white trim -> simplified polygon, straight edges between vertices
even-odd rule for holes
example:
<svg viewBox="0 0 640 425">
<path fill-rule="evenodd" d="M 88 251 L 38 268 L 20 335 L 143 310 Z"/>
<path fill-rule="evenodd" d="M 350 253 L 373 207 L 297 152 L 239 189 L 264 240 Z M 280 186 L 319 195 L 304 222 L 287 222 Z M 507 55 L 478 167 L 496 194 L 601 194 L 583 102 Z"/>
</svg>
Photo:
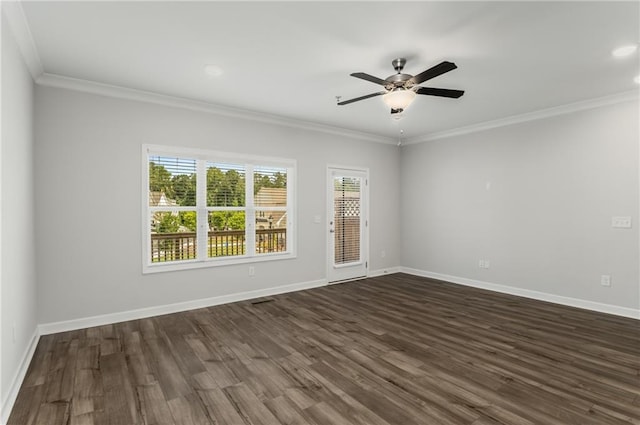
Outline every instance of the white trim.
<svg viewBox="0 0 640 425">
<path fill-rule="evenodd" d="M 397 266 L 393 267 L 391 267 L 380 269 L 373 270 L 369 271 L 368 277 L 377 277 L 401 272 L 401 267 Z"/>
<path fill-rule="evenodd" d="M 210 160 L 213 158 L 217 162 L 227 162 L 239 165 L 249 162 L 262 166 L 284 167 L 297 166 L 297 159 L 267 156 L 262 156 L 233 152 L 220 151 L 207 149 L 155 144 L 144 143 L 142 146 L 143 157 L 150 153 L 161 156 L 168 155 L 186 155 L 193 159 L 199 159 Z"/>
<path fill-rule="evenodd" d="M 20 1 L 1 1 L 2 12 L 6 15 L 8 22 L 20 51 L 33 79 L 36 80 L 43 74 L 44 70 L 31 32 L 23 9 Z"/>
<path fill-rule="evenodd" d="M 368 182 L 370 178 L 369 168 L 363 167 L 355 167 L 332 164 L 327 164 L 326 175 L 325 180 L 327 185 L 326 190 L 326 211 L 327 217 L 325 233 L 326 259 L 326 265 L 327 281 L 333 284 L 341 282 L 369 277 L 369 269 L 368 264 L 369 260 L 370 214 L 370 191 Z M 364 229 L 361 233 L 362 237 L 361 246 L 361 260 L 358 264 L 364 263 L 364 275 L 360 276 L 336 279 L 332 281 L 336 276 L 332 274 L 336 269 L 354 267 L 357 263 L 350 263 L 335 267 L 333 264 L 334 254 L 332 251 L 334 247 L 331 235 L 327 231 L 331 227 L 330 223 L 333 219 L 332 215 L 333 213 L 335 192 L 333 186 L 333 173 L 341 171 L 346 173 L 361 174 L 364 180 L 364 188 L 361 188 L 361 222 Z"/>
<path fill-rule="evenodd" d="M 636 319 L 640 319 L 640 310 L 623 307 L 586 300 L 552 294 L 488 282 L 422 270 L 405 267 L 401 267 L 401 272 L 417 276 L 425 277 L 477 288 L 543 301 L 600 312 L 620 316 Z"/>
<path fill-rule="evenodd" d="M 232 294 L 165 305 L 156 306 L 133 310 L 88 317 L 64 321 L 40 324 L 38 328 L 41 336 L 55 333 L 69 331 L 139 319 L 208 307 L 269 296 L 315 288 L 327 285 L 326 278 L 312 281 L 303 282 Z"/>
<path fill-rule="evenodd" d="M 638 101 L 640 90 L 634 90 L 616 94 L 558 106 L 513 116 L 498 119 L 453 129 L 423 135 L 407 139 L 401 144 L 406 145 L 414 144 L 473 133 L 496 128 L 552 117 L 560 115 L 614 104 L 634 100 Z"/>
<path fill-rule="evenodd" d="M 36 328 L 26 349 L 19 366 L 11 382 L 9 390 L 5 398 L 2 402 L 0 421 L 1 424 L 5 424 L 8 420 L 9 416 L 17 398 L 18 394 L 27 372 L 29 366 L 33 357 L 40 337 L 39 328 Z"/>
<path fill-rule="evenodd" d="M 244 119 L 271 124 L 281 125 L 294 128 L 314 131 L 385 144 L 397 144 L 394 138 L 312 122 L 306 121 L 260 112 L 229 107 L 210 103 L 134 89 L 52 74 L 45 73 L 36 78 L 36 83 L 42 86 L 67 89 L 104 96 L 150 103 L 214 114 L 228 117 Z"/>
<path fill-rule="evenodd" d="M 2 242 L 3 206 L 3 197 L 2 186 L 0 183 L 0 312 L 1 314 L 2 302 L 2 275 Z M 9 410 L 5 405 L 3 398 L 4 395 L 1 388 L 2 378 L 2 364 L 1 360 L 2 352 L 2 338 L 0 335 L 0 424 L 5 424 L 6 422 L 3 416 L 7 416 L 6 412 Z M 3 100 L 2 92 L 3 88 L 1 83 L 0 86 L 0 177 L 2 174 L 2 165 L 3 151 L 2 147 L 5 143 L 3 139 L 4 132 L 2 130 L 2 98 Z M 4 10 L 5 10 L 2 4 L 0 4 L 0 37 L 1 39 L 3 33 L 2 30 Z M 0 83 L 3 79 L 2 78 L 3 67 L 0 63 Z M 2 41 L 0 38 L 0 57 L 1 57 Z"/>
<path fill-rule="evenodd" d="M 36 84 L 48 87 L 60 88 L 110 97 L 137 101 L 237 118 L 336 135 L 385 144 L 398 145 L 396 137 L 390 137 L 323 124 L 295 119 L 256 111 L 247 110 L 183 98 L 85 80 L 53 74 L 40 72 L 35 79 Z M 402 145 L 408 145 L 468 134 L 486 130 L 560 115 L 638 99 L 639 90 L 633 90 L 625 92 L 549 108 L 513 116 L 483 122 L 453 129 L 420 135 L 403 140 Z"/>
<path fill-rule="evenodd" d="M 251 256 L 242 256 L 209 258 L 202 260 L 185 260 L 162 263 L 146 263 L 147 259 L 143 257 L 143 274 L 148 274 L 205 268 L 229 266 L 243 264 L 252 264 L 270 261 L 287 260 L 297 259 L 297 253 L 293 252 L 262 253 Z M 145 257 L 150 254 L 146 251 Z M 146 240 L 144 246 L 146 248 Z"/>
</svg>

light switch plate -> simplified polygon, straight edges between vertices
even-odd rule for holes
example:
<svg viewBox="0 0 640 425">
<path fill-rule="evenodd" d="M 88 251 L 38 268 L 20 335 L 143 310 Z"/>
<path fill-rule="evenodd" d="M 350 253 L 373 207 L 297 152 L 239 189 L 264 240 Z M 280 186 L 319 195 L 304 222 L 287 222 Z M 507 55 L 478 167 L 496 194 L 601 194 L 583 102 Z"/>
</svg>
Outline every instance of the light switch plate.
<svg viewBox="0 0 640 425">
<path fill-rule="evenodd" d="M 631 217 L 629 216 L 615 216 L 613 217 L 612 218 L 612 227 L 615 228 L 631 228 L 632 226 L 631 221 Z"/>
</svg>

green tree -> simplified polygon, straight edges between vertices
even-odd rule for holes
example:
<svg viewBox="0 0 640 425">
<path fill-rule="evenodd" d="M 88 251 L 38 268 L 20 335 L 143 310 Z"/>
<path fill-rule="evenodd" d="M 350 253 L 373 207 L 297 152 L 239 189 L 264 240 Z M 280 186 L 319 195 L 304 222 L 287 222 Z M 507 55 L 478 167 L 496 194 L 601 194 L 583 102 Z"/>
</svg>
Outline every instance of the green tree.
<svg viewBox="0 0 640 425">
<path fill-rule="evenodd" d="M 245 175 L 235 170 L 222 171 L 216 167 L 209 167 L 207 170 L 207 206 L 245 206 Z"/>
<path fill-rule="evenodd" d="M 244 206 L 245 195 L 244 192 L 244 175 L 235 170 L 228 170 L 225 174 L 225 179 L 224 190 L 226 206 Z"/>
<path fill-rule="evenodd" d="M 356 191 L 356 192 L 360 190 L 360 181 L 358 178 L 342 177 L 342 178 L 334 180 L 334 189 L 338 191 Z"/>
<path fill-rule="evenodd" d="M 262 187 L 271 188 L 286 188 L 286 173 L 282 173 L 278 171 L 271 175 L 268 173 L 256 173 L 254 176 L 254 195 L 258 193 Z"/>
<path fill-rule="evenodd" d="M 195 232 L 197 227 L 197 215 L 195 211 L 188 211 L 184 212 L 179 212 L 179 221 L 181 225 L 189 229 L 190 231 Z"/>
<path fill-rule="evenodd" d="M 238 230 L 241 229 L 245 229 L 245 213 L 240 211 L 236 211 L 238 212 L 233 212 L 229 215 L 227 220 L 227 224 L 230 229 Z"/>
<path fill-rule="evenodd" d="M 171 182 L 176 203 L 181 206 L 196 206 L 196 178 L 195 174 L 180 174 L 172 177 Z"/>
<path fill-rule="evenodd" d="M 171 174 L 164 166 L 158 165 L 151 161 L 149 164 L 149 190 L 152 192 L 162 192 L 169 198 L 173 199 L 174 195 Z"/>
<path fill-rule="evenodd" d="M 216 203 L 217 201 L 217 195 L 221 190 L 223 184 L 224 174 L 221 170 L 216 167 L 209 167 L 207 170 L 207 206 L 220 206 Z"/>
<path fill-rule="evenodd" d="M 245 213 L 242 211 L 216 211 L 211 213 L 210 218 L 210 226 L 214 228 L 219 231 L 224 230 L 240 230 L 245 229 Z"/>
<path fill-rule="evenodd" d="M 274 175 L 273 183 L 273 187 L 280 188 L 286 188 L 286 174 L 281 173 L 277 171 Z"/>
<path fill-rule="evenodd" d="M 179 216 L 175 215 L 171 213 L 162 213 L 160 220 L 157 221 L 156 226 L 156 233 L 173 233 L 177 232 L 180 226 L 180 221 Z"/>
</svg>

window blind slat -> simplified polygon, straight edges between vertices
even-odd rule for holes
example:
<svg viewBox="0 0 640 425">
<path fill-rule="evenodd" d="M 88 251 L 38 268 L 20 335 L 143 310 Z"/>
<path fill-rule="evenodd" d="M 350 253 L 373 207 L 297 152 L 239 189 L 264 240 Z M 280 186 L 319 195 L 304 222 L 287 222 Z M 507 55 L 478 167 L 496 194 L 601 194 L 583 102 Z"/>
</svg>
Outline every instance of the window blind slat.
<svg viewBox="0 0 640 425">
<path fill-rule="evenodd" d="M 245 187 L 246 189 L 245 174 L 245 165 L 235 164 L 207 162 L 207 186 L 206 190 L 207 194 L 207 207 L 240 207 L 245 206 L 246 202 Z"/>
<path fill-rule="evenodd" d="M 335 177 L 334 182 L 334 244 L 335 248 L 334 257 L 334 261 L 337 265 L 360 261 L 360 231 L 361 219 L 360 202 L 361 198 L 360 183 L 360 179 L 344 177 Z"/>
</svg>

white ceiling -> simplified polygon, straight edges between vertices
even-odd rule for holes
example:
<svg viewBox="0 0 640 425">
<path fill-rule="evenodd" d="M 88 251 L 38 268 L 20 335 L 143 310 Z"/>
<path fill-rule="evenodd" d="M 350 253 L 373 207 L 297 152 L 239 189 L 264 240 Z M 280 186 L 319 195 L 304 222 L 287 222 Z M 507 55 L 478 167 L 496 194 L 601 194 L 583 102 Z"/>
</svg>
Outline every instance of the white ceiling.
<svg viewBox="0 0 640 425">
<path fill-rule="evenodd" d="M 612 48 L 640 41 L 640 2 L 298 2 L 87 2 L 25 1 L 22 6 L 44 73 L 64 76 L 338 127 L 395 139 L 402 129 L 407 139 L 576 102 L 638 90 L 633 78 L 640 73 L 640 53 L 625 59 L 612 58 Z M 353 72 L 364 72 L 383 78 L 395 73 L 390 63 L 396 56 L 409 59 L 404 71 L 414 75 L 444 60 L 454 61 L 459 68 L 421 85 L 466 90 L 459 100 L 419 95 L 400 121 L 393 121 L 380 96 L 345 106 L 337 106 L 335 96 L 346 99 L 380 91 L 380 86 L 348 76 Z M 224 69 L 223 75 L 214 79 L 203 72 L 205 64 L 217 64 Z"/>
</svg>

